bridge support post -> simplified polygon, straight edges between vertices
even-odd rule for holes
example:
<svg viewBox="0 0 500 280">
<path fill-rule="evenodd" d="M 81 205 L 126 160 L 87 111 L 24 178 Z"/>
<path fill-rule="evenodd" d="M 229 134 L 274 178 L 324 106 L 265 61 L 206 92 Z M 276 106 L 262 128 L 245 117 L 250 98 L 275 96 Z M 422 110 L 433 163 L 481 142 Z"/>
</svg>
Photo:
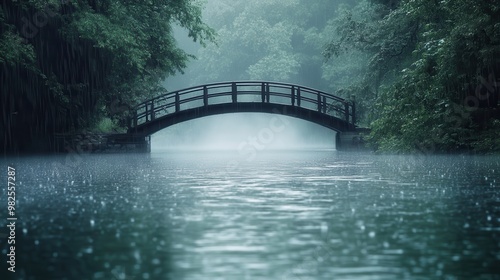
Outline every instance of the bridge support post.
<svg viewBox="0 0 500 280">
<path fill-rule="evenodd" d="M 344 103 L 345 117 L 345 121 L 349 123 L 349 115 L 350 117 L 349 108 L 349 104 L 346 100 Z"/>
<path fill-rule="evenodd" d="M 300 107 L 301 105 L 301 90 L 299 86 L 297 89 L 297 106 Z"/>
<path fill-rule="evenodd" d="M 150 153 L 151 151 L 151 136 L 148 136 L 144 137 L 138 137 L 140 138 L 131 137 L 128 141 L 128 145 L 127 143 L 128 148 L 129 149 L 125 151 L 139 153 Z"/>
<path fill-rule="evenodd" d="M 323 96 L 322 106 L 323 110 L 323 113 L 327 114 L 326 113 L 327 109 L 327 105 L 326 96 Z"/>
<path fill-rule="evenodd" d="M 264 103 L 266 98 L 266 89 L 264 81 L 261 85 L 261 97 L 262 103 Z"/>
<path fill-rule="evenodd" d="M 208 107 L 208 91 L 206 86 L 204 86 L 203 89 L 203 100 L 205 108 L 207 105 Z"/>
<path fill-rule="evenodd" d="M 231 86 L 232 88 L 232 101 L 233 103 L 237 103 L 237 86 L 235 82 L 233 82 Z"/>
<path fill-rule="evenodd" d="M 352 131 L 340 132 L 336 132 L 336 150 L 341 151 L 357 151 L 355 150 L 363 151 L 367 151 L 370 149 L 365 146 L 364 136 L 370 133 L 369 129 L 358 128 Z"/>
<path fill-rule="evenodd" d="M 266 83 L 266 102 L 269 103 L 270 101 L 270 88 L 269 83 Z"/>
<path fill-rule="evenodd" d="M 180 111 L 180 107 L 179 100 L 180 102 L 179 94 L 180 93 L 176 92 L 175 99 L 175 111 L 178 112 Z"/>
<path fill-rule="evenodd" d="M 321 112 L 322 108 L 321 101 L 321 96 L 319 92 L 317 94 L 317 108 L 318 112 Z"/>
<path fill-rule="evenodd" d="M 151 104 L 151 118 L 149 119 L 154 120 L 155 120 L 155 112 L 154 105 L 154 101 L 152 101 Z"/>
</svg>

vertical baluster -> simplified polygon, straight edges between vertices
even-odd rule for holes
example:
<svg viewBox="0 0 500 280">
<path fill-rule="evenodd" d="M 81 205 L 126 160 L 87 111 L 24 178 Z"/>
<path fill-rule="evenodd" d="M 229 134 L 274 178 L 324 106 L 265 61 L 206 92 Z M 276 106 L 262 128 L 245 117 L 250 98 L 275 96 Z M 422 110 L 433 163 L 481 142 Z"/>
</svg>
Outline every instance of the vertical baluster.
<svg viewBox="0 0 500 280">
<path fill-rule="evenodd" d="M 300 108 L 301 104 L 301 89 L 299 86 L 297 89 L 297 106 L 299 106 Z"/>
<path fill-rule="evenodd" d="M 327 114 L 326 113 L 327 105 L 326 99 L 326 96 L 323 96 L 322 106 L 323 108 L 323 113 Z"/>
<path fill-rule="evenodd" d="M 269 103 L 270 101 L 270 88 L 269 83 L 266 83 L 266 102 Z"/>
<path fill-rule="evenodd" d="M 321 104 L 321 97 L 320 92 L 317 92 L 317 108 L 318 112 L 321 112 L 322 107 Z"/>
<path fill-rule="evenodd" d="M 266 90 L 265 84 L 263 81 L 261 84 L 261 99 L 263 104 L 265 102 L 266 94 L 265 90 Z"/>
<path fill-rule="evenodd" d="M 208 91 L 206 86 L 203 86 L 203 100 L 205 108 L 207 105 L 208 107 Z"/>
<path fill-rule="evenodd" d="M 151 120 L 154 120 L 155 118 L 154 102 L 154 99 L 151 103 Z"/>
<path fill-rule="evenodd" d="M 149 120 L 149 108 L 148 103 L 146 103 L 144 104 L 145 110 L 145 117 L 147 123 Z"/>
<path fill-rule="evenodd" d="M 237 86 L 235 82 L 233 82 L 232 85 L 232 102 L 235 103 L 237 102 Z"/>
<path fill-rule="evenodd" d="M 175 111 L 178 112 L 180 111 L 180 106 L 179 102 L 180 100 L 179 96 L 179 92 L 176 92 L 175 97 Z"/>
<path fill-rule="evenodd" d="M 293 85 L 291 88 L 291 102 L 292 106 L 295 106 L 295 88 Z"/>
</svg>

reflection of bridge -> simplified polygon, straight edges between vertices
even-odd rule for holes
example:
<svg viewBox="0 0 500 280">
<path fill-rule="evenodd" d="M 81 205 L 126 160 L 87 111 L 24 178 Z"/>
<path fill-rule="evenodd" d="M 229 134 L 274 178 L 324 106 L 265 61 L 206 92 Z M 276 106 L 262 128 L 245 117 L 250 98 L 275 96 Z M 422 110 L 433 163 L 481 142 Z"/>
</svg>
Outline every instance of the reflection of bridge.
<svg viewBox="0 0 500 280">
<path fill-rule="evenodd" d="M 145 140 L 152 134 L 167 127 L 181 122 L 212 115 L 229 113 L 254 112 L 280 114 L 303 119 L 337 131 L 337 148 L 346 135 L 348 140 L 357 135 L 355 106 L 354 102 L 347 100 L 325 92 L 297 85 L 283 83 L 259 81 L 241 81 L 239 82 L 227 82 L 208 84 L 189 88 L 167 93 L 141 103 L 134 109 L 127 134 L 129 138 L 136 142 Z M 341 143 L 346 145 L 351 143 Z"/>
</svg>

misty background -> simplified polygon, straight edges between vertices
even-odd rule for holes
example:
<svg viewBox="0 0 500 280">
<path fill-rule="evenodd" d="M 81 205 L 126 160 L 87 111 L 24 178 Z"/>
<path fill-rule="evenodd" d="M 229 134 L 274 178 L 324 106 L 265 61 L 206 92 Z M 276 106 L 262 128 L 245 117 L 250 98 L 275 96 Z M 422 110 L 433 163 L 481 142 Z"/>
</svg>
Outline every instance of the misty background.
<svg viewBox="0 0 500 280">
<path fill-rule="evenodd" d="M 212 0 L 143 2 L 117 1 L 7 1 L 0 8 L 0 107 L 0 129 L 5 135 L 0 141 L 3 153 L 27 153 L 57 151 L 64 146 L 63 140 L 85 135 L 97 140 L 101 134 L 119 134 L 127 132 L 137 104 L 170 91 L 216 82 L 249 80 L 291 83 L 331 93 L 356 104 L 356 123 L 358 127 L 371 129 L 365 140 L 372 149 L 381 151 L 440 153 L 471 151 L 485 153 L 500 151 L 500 78 L 500 59 L 500 5 L 491 1 L 458 0 L 454 1 L 400 0 L 261 0 L 249 1 Z M 168 135 L 161 143 L 172 146 L 176 136 L 183 145 L 193 144 L 198 148 L 217 139 L 225 139 L 233 145 L 266 128 L 270 116 L 254 115 L 241 118 L 235 115 L 225 115 L 178 125 L 177 131 L 165 130 L 152 138 Z M 291 119 L 286 133 L 275 135 L 272 142 L 301 143 L 307 146 L 332 145 L 329 134 L 316 126 Z M 236 131 L 245 131 L 236 137 Z"/>
<path fill-rule="evenodd" d="M 338 81 L 331 82 L 331 66 L 325 63 L 321 50 L 330 38 L 323 33 L 332 33 L 332 16 L 338 12 L 339 5 L 351 4 L 356 1 L 317 1 L 307 6 L 301 1 L 239 1 L 218 0 L 204 2 L 203 17 L 204 21 L 217 32 L 216 43 L 208 43 L 205 48 L 191 39 L 185 29 L 175 25 L 172 32 L 180 48 L 197 57 L 188 62 L 184 72 L 170 77 L 164 81 L 163 86 L 171 91 L 213 82 L 247 80 L 264 80 L 298 84 L 329 92 L 345 85 L 343 74 L 338 75 Z M 256 137 L 268 127 L 273 115 L 257 113 L 227 114 L 208 117 L 177 124 L 152 135 L 152 150 L 173 149 L 221 149 L 235 150 L 251 137 Z M 265 149 L 335 149 L 335 132 L 310 122 L 290 117 L 285 117 L 288 121 L 286 127 L 282 132 L 274 133 L 271 141 L 265 145 Z M 340 57 L 339 61 L 348 59 L 353 57 Z"/>
<path fill-rule="evenodd" d="M 174 125 L 152 135 L 151 149 L 156 151 L 161 150 L 227 150 L 240 151 L 244 149 L 267 150 L 308 149 L 335 149 L 335 132 L 307 121 L 285 116 L 279 116 L 285 119 L 285 123 L 279 122 L 279 131 L 273 131 L 271 123 L 275 115 L 258 113 L 235 113 L 206 117 Z M 251 144 L 253 138 L 258 144 Z"/>
</svg>

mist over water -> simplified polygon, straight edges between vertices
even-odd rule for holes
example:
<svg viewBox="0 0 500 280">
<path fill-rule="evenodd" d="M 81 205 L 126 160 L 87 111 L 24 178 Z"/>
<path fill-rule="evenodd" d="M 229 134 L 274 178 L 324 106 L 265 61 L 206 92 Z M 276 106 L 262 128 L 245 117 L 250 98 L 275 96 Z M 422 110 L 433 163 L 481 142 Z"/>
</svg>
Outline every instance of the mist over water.
<svg viewBox="0 0 500 280">
<path fill-rule="evenodd" d="M 158 280 L 169 279 L 281 279 L 285 280 L 350 279 L 498 279 L 500 251 L 499 157 L 449 156 L 380 156 L 364 153 L 329 151 L 278 151 L 258 153 L 253 160 L 240 160 L 239 153 L 207 152 L 178 152 L 170 151 L 147 154 L 90 155 L 80 158 L 77 166 L 61 164 L 68 160 L 63 156 L 19 158 L 13 161 L 18 179 L 18 228 L 16 243 L 16 278 L 5 277 L 6 270 L 0 271 L 0 279 L 98 279 L 107 280 L 130 279 Z M 5 245 L 0 251 L 4 256 L 8 253 Z M 6 198 L 5 187 L 0 194 Z"/>
<path fill-rule="evenodd" d="M 321 126 L 302 120 L 281 115 L 257 113 L 236 113 L 206 117 L 174 125 L 152 135 L 152 153 L 167 150 L 217 150 L 236 151 L 242 154 L 250 154 L 252 150 L 260 152 L 278 150 L 335 149 L 335 132 Z"/>
</svg>

